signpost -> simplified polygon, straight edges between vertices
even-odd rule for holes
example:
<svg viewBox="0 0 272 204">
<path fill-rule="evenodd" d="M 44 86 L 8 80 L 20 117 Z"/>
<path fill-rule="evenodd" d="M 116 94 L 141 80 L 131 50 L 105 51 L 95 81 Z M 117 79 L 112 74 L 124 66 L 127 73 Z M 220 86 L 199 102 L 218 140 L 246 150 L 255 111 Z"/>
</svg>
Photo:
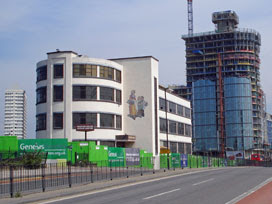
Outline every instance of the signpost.
<svg viewBox="0 0 272 204">
<path fill-rule="evenodd" d="M 82 125 L 77 125 L 76 127 L 76 131 L 80 131 L 85 132 L 85 141 L 87 141 L 87 132 L 92 131 L 94 131 L 94 125 L 90 124 L 80 124 Z"/>
</svg>

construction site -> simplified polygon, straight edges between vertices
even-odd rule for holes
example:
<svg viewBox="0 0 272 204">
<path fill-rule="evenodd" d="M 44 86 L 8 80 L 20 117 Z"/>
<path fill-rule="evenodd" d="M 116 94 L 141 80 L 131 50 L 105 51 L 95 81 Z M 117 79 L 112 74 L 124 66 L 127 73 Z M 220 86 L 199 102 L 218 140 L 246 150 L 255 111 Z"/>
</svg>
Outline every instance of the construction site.
<svg viewBox="0 0 272 204">
<path fill-rule="evenodd" d="M 193 113 L 193 146 L 194 152 L 201 154 L 214 154 L 224 156 L 227 151 L 240 151 L 244 153 L 243 157 L 247 157 L 255 151 L 262 150 L 267 141 L 264 129 L 265 125 L 265 96 L 260 83 L 260 60 L 259 56 L 261 43 L 261 37 L 259 33 L 252 29 L 244 29 L 238 28 L 239 18 L 235 12 L 230 10 L 212 13 L 212 21 L 215 25 L 215 31 L 196 33 L 193 32 L 193 13 L 192 0 L 188 0 L 188 34 L 181 36 L 186 45 L 186 73 L 187 91 L 182 93 L 187 99 L 191 100 Z"/>
</svg>

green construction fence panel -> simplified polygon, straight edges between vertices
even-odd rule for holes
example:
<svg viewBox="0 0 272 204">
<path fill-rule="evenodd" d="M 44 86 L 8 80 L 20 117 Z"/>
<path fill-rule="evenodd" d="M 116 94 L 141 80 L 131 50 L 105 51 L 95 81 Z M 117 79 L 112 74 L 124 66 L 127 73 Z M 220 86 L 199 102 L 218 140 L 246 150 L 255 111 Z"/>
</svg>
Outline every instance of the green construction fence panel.
<svg viewBox="0 0 272 204">
<path fill-rule="evenodd" d="M 180 168 L 181 166 L 180 153 L 171 153 L 171 166 L 174 168 Z"/>
<path fill-rule="evenodd" d="M 109 161 L 108 166 L 111 167 L 125 167 L 125 150 L 124 148 L 116 147 L 108 147 L 108 163 Z"/>
<path fill-rule="evenodd" d="M 96 145 L 90 145 L 89 148 L 89 160 L 90 162 L 95 164 L 100 167 L 104 166 L 108 166 L 108 146 Z"/>
<path fill-rule="evenodd" d="M 46 152 L 48 153 L 47 158 L 48 159 L 67 159 L 68 155 L 67 153 L 68 141 L 67 139 L 20 139 L 22 140 L 18 140 L 18 149 L 20 154 L 21 154 L 25 152 L 32 152 L 37 151 Z"/>
<path fill-rule="evenodd" d="M 18 152 L 18 141 L 17 136 L 0 136 L 0 151 L 1 153 L 14 152 Z"/>
</svg>

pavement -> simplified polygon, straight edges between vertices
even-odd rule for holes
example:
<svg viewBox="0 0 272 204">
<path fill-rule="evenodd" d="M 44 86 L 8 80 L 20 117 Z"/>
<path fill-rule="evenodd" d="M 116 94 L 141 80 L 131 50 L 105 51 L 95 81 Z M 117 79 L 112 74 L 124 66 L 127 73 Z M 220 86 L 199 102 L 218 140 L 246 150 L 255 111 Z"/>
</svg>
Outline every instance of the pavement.
<svg viewBox="0 0 272 204">
<path fill-rule="evenodd" d="M 86 185 L 74 186 L 70 188 L 61 189 L 39 193 L 24 195 L 20 198 L 8 198 L 0 199 L 0 204 L 38 203 L 42 204 L 57 203 L 73 204 L 96 203 L 96 204 L 103 203 L 119 204 L 126 203 L 165 203 L 170 204 L 174 203 L 191 204 L 221 204 L 231 204 L 237 202 L 251 193 L 244 192 L 251 192 L 251 189 L 259 185 L 271 177 L 270 168 L 256 167 L 249 167 L 245 168 L 241 167 L 230 167 L 226 168 L 219 168 L 215 169 L 211 168 L 195 169 L 178 169 L 164 172 L 162 171 L 141 176 L 126 178 L 121 178 L 110 181 L 103 181 Z"/>
</svg>

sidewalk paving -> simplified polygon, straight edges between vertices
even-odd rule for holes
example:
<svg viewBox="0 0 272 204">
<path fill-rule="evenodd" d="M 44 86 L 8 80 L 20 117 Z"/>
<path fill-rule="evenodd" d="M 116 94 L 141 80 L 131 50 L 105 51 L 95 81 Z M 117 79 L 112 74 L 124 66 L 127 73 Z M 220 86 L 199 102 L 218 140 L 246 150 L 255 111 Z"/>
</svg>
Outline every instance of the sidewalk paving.
<svg viewBox="0 0 272 204">
<path fill-rule="evenodd" d="M 16 198 L 4 198 L 0 199 L 0 204 L 15 204 L 32 203 L 36 203 L 42 201 L 49 200 L 54 198 L 55 199 L 59 197 L 70 196 L 77 194 L 80 194 L 97 190 L 99 190 L 116 186 L 138 182 L 143 181 L 152 180 L 152 179 L 165 177 L 173 175 L 189 173 L 190 172 L 203 171 L 215 169 L 219 168 L 207 168 L 191 169 L 187 168 L 185 169 L 181 169 L 171 170 L 164 172 L 164 170 L 156 171 L 155 175 L 151 172 L 142 176 L 139 175 L 127 178 L 121 178 L 115 179 L 111 181 L 101 181 L 93 183 L 85 184 L 86 185 L 81 184 L 72 186 L 72 188 L 52 189 L 45 192 L 41 192 L 29 194 L 29 192 L 22 195 L 22 197 Z"/>
<path fill-rule="evenodd" d="M 244 198 L 238 202 L 236 203 L 239 204 L 271 204 L 272 202 L 272 182 L 270 182 L 251 194 Z"/>
</svg>

